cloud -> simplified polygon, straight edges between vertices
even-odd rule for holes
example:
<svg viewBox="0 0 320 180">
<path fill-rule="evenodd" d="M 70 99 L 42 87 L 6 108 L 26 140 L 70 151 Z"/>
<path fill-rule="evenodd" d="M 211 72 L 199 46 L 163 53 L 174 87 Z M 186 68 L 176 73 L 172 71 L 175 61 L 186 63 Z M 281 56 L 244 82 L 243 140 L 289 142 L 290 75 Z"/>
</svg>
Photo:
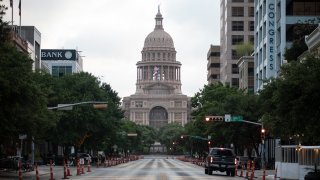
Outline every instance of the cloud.
<svg viewBox="0 0 320 180">
<path fill-rule="evenodd" d="M 42 40 L 41 45 L 42 48 L 76 48 L 81 51 L 84 58 L 84 70 L 100 77 L 102 81 L 110 84 L 113 89 L 118 92 L 120 97 L 127 96 L 135 93 L 136 73 L 136 63 L 141 60 L 141 51 L 143 47 L 144 41 L 148 34 L 153 31 L 155 23 L 154 19 L 157 12 L 158 5 L 161 4 L 161 12 L 164 18 L 164 30 L 169 33 L 173 39 L 177 54 L 177 60 L 182 63 L 181 71 L 182 87 L 182 92 L 192 97 L 206 83 L 207 72 L 206 68 L 207 60 L 206 56 L 211 44 L 219 45 L 220 35 L 219 22 L 220 24 L 219 10 L 220 1 L 214 0 L 110 0 L 94 0 L 90 1 L 82 0 L 57 0 L 53 1 L 33 0 L 22 0 L 22 25 L 34 25 L 41 33 Z M 19 24 L 18 8 L 18 0 L 14 0 L 14 20 L 15 24 Z M 10 7 L 5 18 L 9 21 L 11 18 Z"/>
</svg>

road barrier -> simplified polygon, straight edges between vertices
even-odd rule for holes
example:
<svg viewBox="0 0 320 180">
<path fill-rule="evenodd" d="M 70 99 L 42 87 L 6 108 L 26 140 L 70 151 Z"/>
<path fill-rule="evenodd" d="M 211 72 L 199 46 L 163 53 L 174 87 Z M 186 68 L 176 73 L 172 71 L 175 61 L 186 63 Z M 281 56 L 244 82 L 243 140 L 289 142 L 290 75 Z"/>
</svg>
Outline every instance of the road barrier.
<svg viewBox="0 0 320 180">
<path fill-rule="evenodd" d="M 77 176 L 80 176 L 81 175 L 80 170 L 80 161 L 81 160 L 77 159 Z"/>
<path fill-rule="evenodd" d="M 245 168 L 243 164 L 241 166 L 240 176 L 238 177 L 243 177 L 243 169 Z"/>
<path fill-rule="evenodd" d="M 91 172 L 90 165 L 90 160 L 88 160 L 87 168 L 87 172 Z"/>
<path fill-rule="evenodd" d="M 20 161 L 18 162 L 19 174 L 19 180 L 20 180 L 24 179 L 22 177 L 22 171 L 21 170 L 22 166 L 22 162 Z"/>
<path fill-rule="evenodd" d="M 251 166 L 251 171 L 250 180 L 253 180 L 254 177 L 255 165 L 253 162 Z"/>
<path fill-rule="evenodd" d="M 53 163 L 52 165 L 52 160 L 50 160 L 50 179 L 48 180 L 55 180 L 53 177 L 53 166 L 52 168 Z"/>
<path fill-rule="evenodd" d="M 36 180 L 40 180 L 38 168 L 37 162 L 36 164 Z"/>
<path fill-rule="evenodd" d="M 266 172 L 265 173 L 265 169 L 264 167 L 263 172 L 262 180 L 265 180 Z"/>
<path fill-rule="evenodd" d="M 68 160 L 67 167 L 67 176 L 72 176 L 70 172 L 70 162 Z"/>
<path fill-rule="evenodd" d="M 66 160 L 64 160 L 63 163 L 64 167 L 63 168 L 63 178 L 61 179 L 69 179 L 67 176 L 67 169 L 66 164 Z"/>
<path fill-rule="evenodd" d="M 246 174 L 245 178 L 249 178 L 249 173 L 250 167 L 251 163 L 250 165 L 250 160 L 248 160 L 246 170 Z"/>
</svg>

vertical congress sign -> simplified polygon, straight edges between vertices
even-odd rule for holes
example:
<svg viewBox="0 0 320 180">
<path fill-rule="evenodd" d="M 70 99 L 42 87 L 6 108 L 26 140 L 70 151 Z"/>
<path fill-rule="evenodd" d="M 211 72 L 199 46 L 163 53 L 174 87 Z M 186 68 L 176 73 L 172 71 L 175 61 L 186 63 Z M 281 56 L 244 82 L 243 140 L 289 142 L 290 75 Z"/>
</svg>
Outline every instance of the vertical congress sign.
<svg viewBox="0 0 320 180">
<path fill-rule="evenodd" d="M 76 54 L 76 50 L 70 49 L 41 49 L 41 60 L 77 60 Z"/>
<path fill-rule="evenodd" d="M 275 25 L 276 25 L 275 0 L 268 0 L 267 2 L 266 0 L 267 6 L 267 47 L 266 51 L 267 61 L 267 73 L 266 71 L 267 77 L 275 76 L 276 71 L 275 68 L 276 70 L 275 64 L 276 66 L 276 52 L 275 54 L 276 48 L 276 43 L 275 34 L 276 29 Z"/>
</svg>

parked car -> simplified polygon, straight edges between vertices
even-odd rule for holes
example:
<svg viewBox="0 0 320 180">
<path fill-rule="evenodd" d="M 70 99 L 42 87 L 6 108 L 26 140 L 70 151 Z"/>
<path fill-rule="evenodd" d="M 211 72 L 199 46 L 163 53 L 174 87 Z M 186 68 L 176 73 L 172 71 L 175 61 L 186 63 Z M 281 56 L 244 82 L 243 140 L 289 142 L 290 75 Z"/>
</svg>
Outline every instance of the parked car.
<svg viewBox="0 0 320 180">
<path fill-rule="evenodd" d="M 207 174 L 212 175 L 212 171 L 215 171 L 226 172 L 227 177 L 228 176 L 235 176 L 235 164 L 236 158 L 232 150 L 227 148 L 210 148 L 209 154 L 208 155 L 205 161 L 205 174 Z"/>
<path fill-rule="evenodd" d="M 22 157 L 18 156 L 7 156 L 9 157 L 1 158 L 0 161 L 0 169 L 5 169 L 18 170 L 19 168 L 19 162 L 21 162 L 21 167 L 22 171 L 33 171 L 34 168 L 30 160 L 26 160 Z"/>
</svg>

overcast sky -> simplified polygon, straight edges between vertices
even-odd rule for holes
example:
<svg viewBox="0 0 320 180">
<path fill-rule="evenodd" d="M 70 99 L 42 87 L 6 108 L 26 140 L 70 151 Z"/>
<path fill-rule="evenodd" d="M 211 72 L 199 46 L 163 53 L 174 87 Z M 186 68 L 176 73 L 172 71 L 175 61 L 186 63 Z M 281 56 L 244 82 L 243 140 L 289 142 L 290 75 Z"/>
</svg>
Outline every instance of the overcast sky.
<svg viewBox="0 0 320 180">
<path fill-rule="evenodd" d="M 207 53 L 211 44 L 220 45 L 220 22 L 219 18 L 220 10 L 219 6 L 220 0 L 90 0 L 22 0 L 21 7 L 22 20 L 21 25 L 35 26 L 41 33 L 41 49 L 78 49 L 84 57 L 84 71 L 89 72 L 100 78 L 101 81 L 110 84 L 113 90 L 115 90 L 121 98 L 135 93 L 136 73 L 136 65 L 137 61 L 141 60 L 141 53 L 145 39 L 149 33 L 153 31 L 155 24 L 155 17 L 159 3 L 163 19 L 164 30 L 170 34 L 173 39 L 177 55 L 177 61 L 182 62 L 181 72 L 182 92 L 188 96 L 192 96 L 207 84 L 207 72 L 206 68 L 207 64 Z M 18 8 L 19 0 L 14 0 L 14 24 L 19 25 L 19 17 Z M 9 7 L 5 18 L 7 21 L 11 20 L 11 8 Z M 9 6 L 9 0 L 5 0 L 2 2 Z"/>
</svg>

